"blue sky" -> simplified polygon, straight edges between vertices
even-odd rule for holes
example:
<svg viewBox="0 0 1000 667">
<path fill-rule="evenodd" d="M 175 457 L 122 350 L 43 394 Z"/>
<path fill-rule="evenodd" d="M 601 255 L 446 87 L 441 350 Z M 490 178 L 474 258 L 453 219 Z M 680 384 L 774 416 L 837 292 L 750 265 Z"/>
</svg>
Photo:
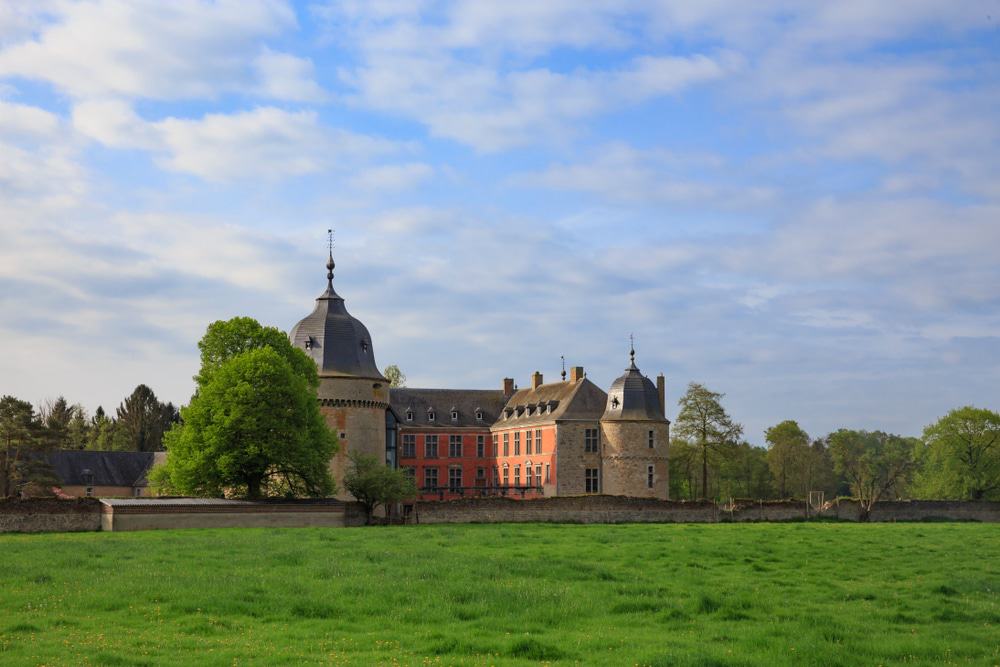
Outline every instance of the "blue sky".
<svg viewBox="0 0 1000 667">
<path fill-rule="evenodd" d="M 755 443 L 774 422 L 794 418 L 816 437 L 839 427 L 878 428 L 912 435 L 958 404 L 1000 408 L 1000 1 L 659 2 L 316 2 L 179 0 L 3 3 L 0 10 L 0 391 L 37 402 L 61 394 L 90 408 L 115 406 L 138 382 L 148 383 L 162 398 L 186 403 L 197 366 L 196 342 L 210 321 L 245 314 L 288 330 L 324 288 L 325 229 L 336 228 L 337 289 L 372 332 L 378 362 L 400 364 L 413 386 L 496 388 L 505 375 L 525 383 L 534 369 L 556 379 L 561 354 L 605 388 L 627 364 L 628 335 L 635 333 L 639 365 L 648 375 L 665 372 L 672 405 L 690 380 L 726 393 L 725 404 Z"/>
</svg>

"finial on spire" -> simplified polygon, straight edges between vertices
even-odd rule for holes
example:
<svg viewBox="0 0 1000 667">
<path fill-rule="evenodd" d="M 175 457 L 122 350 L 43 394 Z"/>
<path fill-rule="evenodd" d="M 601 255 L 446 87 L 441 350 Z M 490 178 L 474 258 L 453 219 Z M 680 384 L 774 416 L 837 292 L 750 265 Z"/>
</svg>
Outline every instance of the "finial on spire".
<svg viewBox="0 0 1000 667">
<path fill-rule="evenodd" d="M 326 266 L 328 270 L 327 276 L 328 282 L 328 287 L 332 289 L 333 271 L 335 264 L 332 256 L 333 238 L 333 230 L 328 228 L 328 250 L 329 254 Z"/>
<path fill-rule="evenodd" d="M 630 363 L 634 368 L 635 362 L 634 335 L 630 333 Z"/>
<path fill-rule="evenodd" d="M 564 355 L 561 355 L 561 361 L 562 367 L 561 376 L 563 382 L 564 380 L 565 383 L 567 372 L 566 374 L 565 359 Z"/>
</svg>

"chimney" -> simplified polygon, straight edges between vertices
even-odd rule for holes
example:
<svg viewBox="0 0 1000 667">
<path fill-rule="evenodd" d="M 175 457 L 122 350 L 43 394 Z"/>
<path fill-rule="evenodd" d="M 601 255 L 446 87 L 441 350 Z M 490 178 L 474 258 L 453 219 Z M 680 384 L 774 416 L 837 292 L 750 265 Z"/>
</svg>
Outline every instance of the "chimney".
<svg viewBox="0 0 1000 667">
<path fill-rule="evenodd" d="M 503 390 L 505 398 L 508 398 L 513 395 L 514 391 L 514 382 L 513 378 L 503 378 Z"/>
<path fill-rule="evenodd" d="M 581 381 L 584 377 L 584 368 L 581 366 L 575 366 L 571 367 L 570 374 L 570 382 L 576 382 Z"/>
<path fill-rule="evenodd" d="M 665 377 L 661 372 L 657 377 L 657 387 L 661 412 L 665 415 Z"/>
<path fill-rule="evenodd" d="M 531 385 L 532 389 L 536 389 L 543 384 L 543 376 L 540 372 L 536 371 L 531 375 Z"/>
</svg>

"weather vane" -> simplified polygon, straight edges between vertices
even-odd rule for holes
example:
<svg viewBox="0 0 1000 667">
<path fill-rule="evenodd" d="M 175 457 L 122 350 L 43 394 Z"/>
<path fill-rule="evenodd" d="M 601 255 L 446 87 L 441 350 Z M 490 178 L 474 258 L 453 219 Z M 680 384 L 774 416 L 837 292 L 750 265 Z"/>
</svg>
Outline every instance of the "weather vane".
<svg viewBox="0 0 1000 667">
<path fill-rule="evenodd" d="M 564 382 L 566 380 L 566 376 L 565 359 L 564 355 L 561 355 L 561 364 L 562 366 L 561 377 Z"/>
<path fill-rule="evenodd" d="M 328 229 L 328 249 L 331 254 L 332 254 L 333 241 L 333 229 Z"/>
</svg>

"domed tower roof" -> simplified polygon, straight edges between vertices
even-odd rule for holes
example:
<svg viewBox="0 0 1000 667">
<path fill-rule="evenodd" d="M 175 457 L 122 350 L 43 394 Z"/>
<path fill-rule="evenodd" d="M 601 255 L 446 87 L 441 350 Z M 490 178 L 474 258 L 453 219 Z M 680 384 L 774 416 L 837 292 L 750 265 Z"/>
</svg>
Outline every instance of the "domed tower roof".
<svg viewBox="0 0 1000 667">
<path fill-rule="evenodd" d="M 331 248 L 327 266 L 328 287 L 316 300 L 316 306 L 313 312 L 294 326 L 288 335 L 293 345 L 302 349 L 316 362 L 320 376 L 343 376 L 367 378 L 386 382 L 375 362 L 371 337 L 366 327 L 347 312 L 343 298 L 338 295 L 332 286 L 334 263 Z"/>
<path fill-rule="evenodd" d="M 614 381 L 609 390 L 607 405 L 601 420 L 640 420 L 665 421 L 666 417 L 661 409 L 658 390 L 651 380 L 644 376 L 635 364 L 635 351 L 633 347 L 630 351 L 630 365 L 622 375 Z"/>
</svg>

